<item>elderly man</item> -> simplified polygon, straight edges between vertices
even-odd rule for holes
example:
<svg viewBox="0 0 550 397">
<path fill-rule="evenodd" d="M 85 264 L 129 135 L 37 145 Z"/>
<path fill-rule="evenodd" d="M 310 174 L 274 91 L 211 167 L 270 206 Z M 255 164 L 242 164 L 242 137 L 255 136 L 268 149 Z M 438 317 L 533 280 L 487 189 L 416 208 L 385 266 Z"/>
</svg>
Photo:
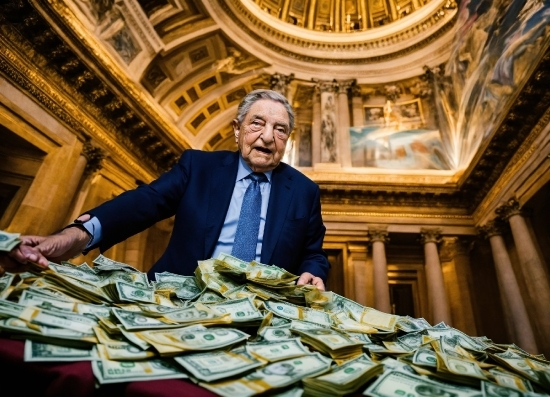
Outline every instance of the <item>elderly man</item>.
<svg viewBox="0 0 550 397">
<path fill-rule="evenodd" d="M 21 245 L 9 255 L 21 263 L 29 260 L 47 266 L 47 258 L 55 261 L 72 257 L 86 250 L 99 247 L 102 252 L 159 221 L 175 215 L 174 228 L 166 251 L 149 273 L 166 271 L 187 275 L 192 275 L 198 261 L 215 256 L 224 251 L 247 261 L 255 260 L 268 264 L 274 264 L 300 275 L 298 284 L 312 284 L 324 290 L 329 265 L 322 247 L 325 230 L 321 216 L 319 187 L 301 173 L 281 162 L 289 135 L 294 126 L 294 112 L 285 97 L 273 91 L 257 90 L 248 94 L 239 105 L 237 117 L 232 123 L 239 152 L 205 152 L 194 150 L 185 151 L 177 164 L 169 171 L 150 184 L 125 193 L 87 212 L 59 233 L 48 237 L 25 236 Z"/>
</svg>

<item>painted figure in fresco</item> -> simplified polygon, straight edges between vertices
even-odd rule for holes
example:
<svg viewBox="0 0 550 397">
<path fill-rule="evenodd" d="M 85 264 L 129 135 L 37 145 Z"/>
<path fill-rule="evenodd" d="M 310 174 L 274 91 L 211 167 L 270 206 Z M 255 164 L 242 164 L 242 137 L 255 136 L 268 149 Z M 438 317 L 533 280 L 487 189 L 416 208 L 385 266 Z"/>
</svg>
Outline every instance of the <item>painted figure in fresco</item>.
<svg viewBox="0 0 550 397">
<path fill-rule="evenodd" d="M 386 103 L 383 108 L 384 116 L 384 125 L 385 127 L 389 127 L 390 124 L 392 111 L 391 102 L 390 100 L 387 100 Z"/>
<path fill-rule="evenodd" d="M 321 124 L 321 136 L 322 162 L 330 162 L 332 163 L 337 161 L 337 157 L 336 153 L 337 147 L 336 137 L 335 110 L 335 106 L 332 95 L 328 96 L 328 97 L 324 107 L 324 112 Z"/>
</svg>

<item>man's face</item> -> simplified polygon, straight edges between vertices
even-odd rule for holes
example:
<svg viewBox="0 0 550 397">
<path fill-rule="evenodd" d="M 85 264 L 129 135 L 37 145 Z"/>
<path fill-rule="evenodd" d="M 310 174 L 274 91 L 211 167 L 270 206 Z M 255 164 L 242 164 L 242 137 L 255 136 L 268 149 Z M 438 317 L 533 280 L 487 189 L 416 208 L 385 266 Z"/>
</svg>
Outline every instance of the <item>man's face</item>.
<svg viewBox="0 0 550 397">
<path fill-rule="evenodd" d="M 285 108 L 281 103 L 267 99 L 263 99 L 253 103 L 242 124 L 240 126 L 237 120 L 233 121 L 235 137 L 241 154 L 244 160 L 254 172 L 266 172 L 274 169 L 280 162 L 284 154 L 288 138 L 290 133 L 289 126 L 289 119 L 288 114 Z"/>
</svg>

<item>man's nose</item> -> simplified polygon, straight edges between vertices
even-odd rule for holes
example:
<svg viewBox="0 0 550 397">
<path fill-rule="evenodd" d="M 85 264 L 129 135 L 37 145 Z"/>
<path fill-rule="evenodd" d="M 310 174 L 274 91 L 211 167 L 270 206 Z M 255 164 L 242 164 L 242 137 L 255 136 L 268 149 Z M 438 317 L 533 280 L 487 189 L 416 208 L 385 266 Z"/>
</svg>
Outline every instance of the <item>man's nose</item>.
<svg viewBox="0 0 550 397">
<path fill-rule="evenodd" d="M 261 137 L 263 141 L 268 143 L 273 141 L 274 139 L 274 128 L 272 125 L 268 124 L 267 123 L 261 135 Z"/>
</svg>

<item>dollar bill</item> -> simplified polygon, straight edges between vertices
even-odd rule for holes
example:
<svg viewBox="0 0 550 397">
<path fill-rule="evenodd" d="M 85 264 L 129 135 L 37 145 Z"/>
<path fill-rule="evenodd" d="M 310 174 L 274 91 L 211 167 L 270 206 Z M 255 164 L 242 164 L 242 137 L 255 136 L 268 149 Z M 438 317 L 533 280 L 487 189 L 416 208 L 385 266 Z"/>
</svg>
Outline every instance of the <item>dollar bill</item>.
<svg viewBox="0 0 550 397">
<path fill-rule="evenodd" d="M 212 291 L 206 290 L 201 294 L 197 300 L 197 302 L 206 303 L 212 303 L 223 302 L 225 299 L 225 297 L 217 293 Z"/>
<path fill-rule="evenodd" d="M 510 372 L 495 368 L 492 368 L 487 371 L 493 376 L 495 382 L 499 385 L 509 388 L 513 388 L 525 392 L 533 392 L 533 388 L 530 381 L 517 375 Z"/>
<path fill-rule="evenodd" d="M 386 331 L 394 331 L 398 318 L 398 316 L 386 313 L 370 308 L 365 308 L 361 314 L 358 320 L 361 323 L 366 324 L 374 328 Z"/>
<path fill-rule="evenodd" d="M 233 322 L 230 313 L 223 313 L 215 308 L 211 308 L 200 303 L 196 303 L 191 306 L 175 311 L 164 314 L 164 319 L 184 325 L 197 324 L 227 324 Z"/>
<path fill-rule="evenodd" d="M 12 284 L 15 277 L 15 274 L 6 272 L 1 278 L 0 276 L 0 299 L 4 299 L 8 297 L 12 290 Z"/>
<path fill-rule="evenodd" d="M 196 378 L 206 382 L 211 382 L 235 376 L 259 367 L 266 363 L 248 354 L 244 348 L 238 348 L 228 352 L 222 351 L 217 351 L 202 353 L 195 353 L 173 358 Z"/>
<path fill-rule="evenodd" d="M 116 281 L 115 283 L 118 294 L 120 301 L 127 302 L 138 302 L 153 303 L 157 303 L 154 292 L 153 290 L 137 286 L 124 282 L 120 281 Z"/>
<path fill-rule="evenodd" d="M 47 309 L 51 310 L 52 309 L 65 310 L 70 312 L 74 311 L 76 303 L 74 302 L 70 302 L 53 297 L 42 294 L 30 290 L 26 290 L 22 292 L 22 293 L 18 302 L 20 305 L 27 306 L 34 306 L 38 308 Z"/>
<path fill-rule="evenodd" d="M 4 231 L 0 231 L 0 251 L 9 252 L 18 245 L 21 241 L 19 238 L 20 234 L 18 233 L 9 233 Z"/>
<path fill-rule="evenodd" d="M 385 373 L 366 389 L 363 394 L 368 396 L 377 397 L 389 397 L 402 396 L 419 397 L 428 395 L 435 396 L 470 397 L 474 396 L 479 397 L 480 392 L 479 389 L 471 389 L 450 385 L 452 384 L 436 382 L 420 376 L 398 371 L 390 371 Z"/>
<path fill-rule="evenodd" d="M 97 347 L 99 355 L 104 359 L 119 361 L 131 361 L 148 359 L 153 357 L 156 355 L 153 351 L 144 350 L 132 344 L 124 342 L 111 342 L 103 344 L 98 344 Z"/>
<path fill-rule="evenodd" d="M 483 397 L 525 397 L 529 395 L 529 393 L 524 393 L 516 389 L 512 389 L 505 387 L 486 381 L 482 381 L 481 386 L 483 394 Z"/>
<path fill-rule="evenodd" d="M 314 354 L 292 359 L 276 362 L 254 372 L 246 377 L 234 380 L 215 383 L 201 383 L 201 385 L 219 395 L 230 397 L 238 396 L 243 397 L 250 396 L 268 391 L 272 391 L 278 388 L 289 386 L 298 382 L 305 377 L 319 375 L 329 370 L 331 361 L 318 353 Z"/>
<path fill-rule="evenodd" d="M 95 272 L 91 273 L 87 271 L 79 269 L 78 267 L 74 266 L 59 265 L 49 262 L 49 269 L 58 274 L 84 281 L 89 283 L 98 284 L 104 281 L 104 277 L 98 276 Z"/>
<path fill-rule="evenodd" d="M 437 367 L 437 354 L 432 349 L 424 348 L 420 348 L 415 351 L 413 358 L 413 364 L 423 366 L 435 368 Z"/>
<path fill-rule="evenodd" d="M 333 327 L 339 330 L 342 330 L 350 332 L 355 332 L 371 334 L 378 332 L 377 329 L 362 323 L 356 321 L 351 318 L 348 314 L 343 311 L 338 311 L 332 314 L 331 316 L 333 323 Z"/>
<path fill-rule="evenodd" d="M 263 328 L 259 334 L 264 340 L 272 342 L 284 340 L 293 338 L 293 336 L 289 328 L 272 327 L 268 326 Z"/>
<path fill-rule="evenodd" d="M 264 316 L 259 312 L 251 299 L 248 297 L 244 298 L 215 304 L 210 306 L 212 308 L 222 313 L 228 313 L 233 323 L 254 322 L 261 321 Z"/>
<path fill-rule="evenodd" d="M 148 329 L 156 329 L 171 328 L 182 327 L 177 322 L 168 320 L 163 318 L 160 319 L 147 316 L 140 312 L 136 312 L 128 311 L 116 308 L 112 308 L 112 312 L 124 327 L 128 331 Z"/>
<path fill-rule="evenodd" d="M 188 378 L 181 368 L 174 363 L 163 359 L 155 359 L 144 361 L 117 361 L 103 359 L 92 361 L 92 370 L 96 378 L 100 384 L 145 381 L 167 379 L 177 379 Z"/>
<path fill-rule="evenodd" d="M 82 349 L 59 345 L 38 342 L 30 340 L 26 340 L 24 350 L 24 362 L 65 362 L 88 361 L 94 360 L 99 358 L 95 345 L 89 348 Z"/>
<path fill-rule="evenodd" d="M 268 300 L 264 304 L 266 309 L 278 316 L 293 320 L 299 320 L 318 324 L 326 327 L 332 325 L 332 321 L 329 314 L 321 311 L 293 305 L 289 303 Z"/>
<path fill-rule="evenodd" d="M 96 321 L 86 316 L 80 315 L 76 313 L 71 313 L 64 311 L 57 311 L 42 309 L 27 306 L 19 316 L 19 318 L 31 324 L 42 325 L 52 327 L 63 328 L 76 331 L 87 335 L 94 336 L 93 327 L 99 325 Z"/>
<path fill-rule="evenodd" d="M 161 352 L 163 351 L 162 345 L 171 347 L 174 349 L 165 349 L 164 352 L 175 350 L 180 352 L 189 351 L 197 351 L 214 350 L 230 346 L 247 339 L 251 336 L 237 329 L 227 328 L 222 328 L 202 329 L 186 327 L 172 330 L 152 331 L 143 331 L 138 333 L 139 337 L 151 344 Z"/>
<path fill-rule="evenodd" d="M 278 342 L 268 341 L 256 343 L 248 343 L 246 347 L 247 351 L 252 355 L 266 361 L 273 362 L 302 356 L 310 354 L 309 350 L 301 343 L 299 337 Z"/>
<path fill-rule="evenodd" d="M 383 372 L 384 365 L 373 362 L 367 355 L 363 354 L 357 358 L 349 361 L 340 366 L 333 368 L 330 373 L 313 378 L 304 378 L 303 382 L 306 394 L 322 395 L 341 396 L 353 393 L 375 376 Z"/>
<path fill-rule="evenodd" d="M 115 261 L 105 257 L 101 253 L 98 257 L 93 260 L 94 266 L 97 272 L 106 271 L 113 271 L 120 270 L 128 272 L 138 272 L 138 270 L 131 266 L 127 264 Z"/>
<path fill-rule="evenodd" d="M 357 357 L 362 353 L 363 343 L 355 340 L 337 331 L 330 329 L 320 328 L 308 330 L 297 330 L 290 328 L 301 337 L 302 342 L 310 345 L 315 349 L 329 355 L 335 359 L 343 359 Z"/>
</svg>

